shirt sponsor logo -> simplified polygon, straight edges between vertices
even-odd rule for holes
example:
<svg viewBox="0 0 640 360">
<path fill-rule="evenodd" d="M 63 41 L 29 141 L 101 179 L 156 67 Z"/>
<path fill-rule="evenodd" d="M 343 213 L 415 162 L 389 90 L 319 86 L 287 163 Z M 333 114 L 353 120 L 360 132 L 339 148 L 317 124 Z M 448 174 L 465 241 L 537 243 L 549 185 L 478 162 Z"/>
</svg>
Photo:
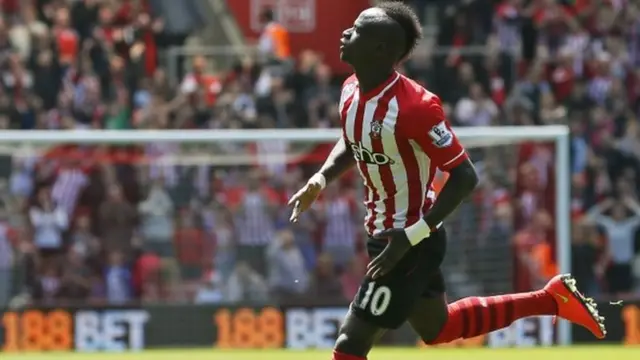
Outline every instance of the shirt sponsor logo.
<svg viewBox="0 0 640 360">
<path fill-rule="evenodd" d="M 365 148 L 360 143 L 356 144 L 352 143 L 350 146 L 354 156 L 357 161 L 365 162 L 367 164 L 383 166 L 384 165 L 391 165 L 395 164 L 394 160 L 385 154 L 381 153 L 377 153 Z"/>
</svg>

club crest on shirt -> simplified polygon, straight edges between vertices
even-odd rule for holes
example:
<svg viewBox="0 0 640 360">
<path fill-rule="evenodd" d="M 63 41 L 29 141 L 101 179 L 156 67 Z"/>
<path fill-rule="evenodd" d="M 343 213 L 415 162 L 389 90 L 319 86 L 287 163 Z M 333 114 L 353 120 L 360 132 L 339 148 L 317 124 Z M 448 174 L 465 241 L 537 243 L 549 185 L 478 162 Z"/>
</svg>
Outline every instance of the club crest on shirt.
<svg viewBox="0 0 640 360">
<path fill-rule="evenodd" d="M 381 136 L 383 126 L 382 125 L 382 120 L 374 120 L 376 119 L 372 120 L 369 134 L 372 139 L 379 139 Z"/>
</svg>

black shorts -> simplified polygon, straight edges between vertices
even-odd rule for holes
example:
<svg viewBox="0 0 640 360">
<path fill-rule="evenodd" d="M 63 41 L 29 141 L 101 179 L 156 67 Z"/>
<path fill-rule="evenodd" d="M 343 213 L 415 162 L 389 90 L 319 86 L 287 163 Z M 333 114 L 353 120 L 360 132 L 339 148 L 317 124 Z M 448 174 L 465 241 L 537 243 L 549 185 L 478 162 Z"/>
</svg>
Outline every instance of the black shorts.
<svg viewBox="0 0 640 360">
<path fill-rule="evenodd" d="M 431 236 L 412 248 L 390 273 L 374 281 L 367 277 L 364 278 L 358 291 L 351 305 L 352 310 L 356 316 L 366 321 L 386 329 L 395 329 L 401 326 L 410 315 L 417 300 L 422 297 L 432 297 L 441 296 L 445 291 L 444 279 L 440 269 L 446 250 L 446 232 L 444 228 L 440 228 L 431 234 Z M 370 238 L 367 243 L 368 254 L 371 259 L 375 258 L 386 246 L 386 241 L 372 239 Z"/>
</svg>

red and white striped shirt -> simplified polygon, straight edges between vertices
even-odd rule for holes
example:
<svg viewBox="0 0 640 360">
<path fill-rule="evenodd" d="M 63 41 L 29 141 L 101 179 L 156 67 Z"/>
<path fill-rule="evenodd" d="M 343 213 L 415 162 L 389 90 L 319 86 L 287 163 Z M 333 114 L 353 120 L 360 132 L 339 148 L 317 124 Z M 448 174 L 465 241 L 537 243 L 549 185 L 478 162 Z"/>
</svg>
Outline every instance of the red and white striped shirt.
<svg viewBox="0 0 640 360">
<path fill-rule="evenodd" d="M 366 188 L 364 204 L 366 208 L 365 227 L 368 234 L 372 235 L 386 229 L 407 227 L 418 221 L 433 204 L 436 195 L 431 186 L 436 169 L 447 171 L 455 167 L 467 159 L 468 155 L 451 129 L 445 117 L 439 98 L 412 80 L 395 72 L 391 77 L 377 88 L 367 93 L 361 93 L 355 74 L 348 78 L 343 85 L 340 103 L 340 111 L 344 138 L 353 153 Z"/>
</svg>

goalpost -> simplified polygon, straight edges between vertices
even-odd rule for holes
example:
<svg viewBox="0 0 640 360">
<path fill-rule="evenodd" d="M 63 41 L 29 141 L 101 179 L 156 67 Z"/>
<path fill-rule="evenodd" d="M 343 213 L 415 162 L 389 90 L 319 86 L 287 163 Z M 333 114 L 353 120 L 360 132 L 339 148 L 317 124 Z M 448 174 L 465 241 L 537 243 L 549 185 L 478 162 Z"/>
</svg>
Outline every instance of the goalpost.
<svg viewBox="0 0 640 360">
<path fill-rule="evenodd" d="M 256 130 L 129 130 L 125 131 L 109 130 L 33 131 L 1 131 L 0 155 L 33 154 L 43 148 L 73 144 L 98 145 L 139 145 L 162 144 L 173 146 L 198 146 L 248 144 L 275 142 L 291 144 L 332 144 L 342 133 L 337 129 L 262 129 Z M 507 154 L 513 155 L 510 147 L 527 142 L 554 144 L 555 179 L 548 180 L 555 182 L 555 215 L 554 213 L 557 262 L 560 272 L 571 272 L 570 241 L 570 144 L 568 126 L 520 126 L 518 127 L 481 127 L 455 128 L 456 133 L 469 150 L 499 147 L 505 147 Z M 236 164 L 252 164 L 257 156 L 267 163 L 286 163 L 290 157 L 280 154 L 269 154 L 269 146 L 255 151 L 256 153 L 248 155 L 239 151 L 229 150 L 225 153 L 214 149 L 179 152 L 162 160 L 164 164 L 168 163 L 198 165 L 204 164 L 229 166 Z M 571 326 L 566 322 L 560 320 L 558 330 L 558 342 L 562 345 L 569 345 L 571 341 Z"/>
</svg>

